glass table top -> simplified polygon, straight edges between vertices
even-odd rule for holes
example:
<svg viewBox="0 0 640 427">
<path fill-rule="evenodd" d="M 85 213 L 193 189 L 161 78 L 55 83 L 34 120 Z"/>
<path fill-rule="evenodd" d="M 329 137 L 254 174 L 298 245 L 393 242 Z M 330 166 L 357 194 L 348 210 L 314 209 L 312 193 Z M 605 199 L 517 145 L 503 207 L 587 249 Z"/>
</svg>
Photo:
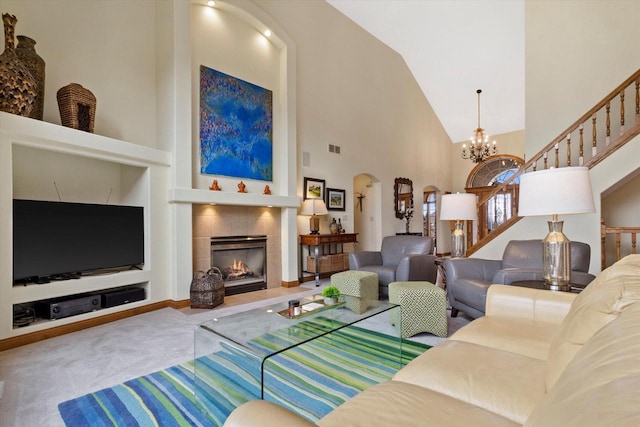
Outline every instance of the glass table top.
<svg viewBox="0 0 640 427">
<path fill-rule="evenodd" d="M 259 359 L 263 359 L 314 339 L 397 307 L 397 305 L 384 301 L 363 299 L 358 297 L 346 296 L 341 296 L 339 302 L 333 305 L 325 305 L 321 294 L 299 299 L 301 310 L 300 314 L 293 317 L 289 316 L 289 306 L 287 301 L 210 320 L 197 325 L 195 334 L 203 334 L 212 333 L 247 349 Z M 287 340 L 273 341 L 268 348 L 254 345 L 253 340 L 274 332 L 286 330 Z M 316 322 L 321 316 L 322 322 Z"/>
</svg>

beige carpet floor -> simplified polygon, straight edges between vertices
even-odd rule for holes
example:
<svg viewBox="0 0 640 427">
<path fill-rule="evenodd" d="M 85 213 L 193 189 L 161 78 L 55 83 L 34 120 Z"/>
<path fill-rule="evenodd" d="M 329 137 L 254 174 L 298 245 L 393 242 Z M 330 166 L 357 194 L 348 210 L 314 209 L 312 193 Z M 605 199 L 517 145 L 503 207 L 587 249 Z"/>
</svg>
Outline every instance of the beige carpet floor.
<svg viewBox="0 0 640 427">
<path fill-rule="evenodd" d="M 57 407 L 61 402 L 193 359 L 194 326 L 209 319 L 298 297 L 318 293 L 318 289 L 310 282 L 299 288 L 280 288 L 227 297 L 224 304 L 212 310 L 175 309 L 167 308 L 140 315 L 43 341 L 0 352 L 0 427 L 43 426 L 63 426 Z M 368 320 L 375 329 L 392 334 L 394 330 L 382 316 Z M 444 339 L 428 334 L 420 334 L 412 339 L 435 346 Z M 460 316 L 449 320 L 449 334 L 469 322 L 467 318 Z M 327 284 L 326 280 L 321 283 L 321 288 Z"/>
</svg>

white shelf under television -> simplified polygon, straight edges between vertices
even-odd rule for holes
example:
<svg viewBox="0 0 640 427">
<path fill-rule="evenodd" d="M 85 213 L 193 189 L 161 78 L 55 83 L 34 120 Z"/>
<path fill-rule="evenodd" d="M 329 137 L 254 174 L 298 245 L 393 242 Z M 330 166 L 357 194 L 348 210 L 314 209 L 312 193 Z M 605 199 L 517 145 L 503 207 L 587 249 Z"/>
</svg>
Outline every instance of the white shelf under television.
<svg viewBox="0 0 640 427">
<path fill-rule="evenodd" d="M 167 192 L 171 159 L 170 153 L 141 145 L 76 130 L 49 123 L 0 112 L 0 340 L 125 310 L 167 299 L 167 274 L 163 270 L 167 264 L 165 252 L 168 236 L 166 218 Z M 13 198 L 70 202 L 114 204 L 144 207 L 145 261 L 141 270 L 132 270 L 50 282 L 45 284 L 14 285 L 12 272 L 13 264 L 13 219 Z M 13 305 L 134 286 L 145 288 L 145 300 L 55 320 L 38 321 L 28 326 L 13 327 Z"/>
<path fill-rule="evenodd" d="M 11 304 L 18 304 L 49 299 L 57 298 L 69 295 L 74 295 L 99 291 L 131 285 L 147 284 L 150 281 L 151 275 L 149 270 L 132 270 L 91 276 L 87 276 L 76 279 L 63 280 L 40 284 L 29 283 L 25 285 L 19 284 L 13 286 L 12 293 L 13 300 Z"/>
</svg>

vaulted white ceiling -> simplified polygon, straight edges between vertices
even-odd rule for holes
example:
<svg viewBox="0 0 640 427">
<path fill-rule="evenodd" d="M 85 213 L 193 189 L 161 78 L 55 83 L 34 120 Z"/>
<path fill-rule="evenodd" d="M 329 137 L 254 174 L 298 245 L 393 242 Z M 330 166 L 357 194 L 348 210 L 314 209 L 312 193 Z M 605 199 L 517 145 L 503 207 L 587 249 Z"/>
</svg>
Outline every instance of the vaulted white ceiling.
<svg viewBox="0 0 640 427">
<path fill-rule="evenodd" d="M 481 102 L 481 126 L 491 135 L 523 130 L 525 126 L 524 109 L 525 96 L 524 43 L 524 0 L 326 0 L 330 4 L 402 56 L 453 142 L 467 141 L 477 126 L 477 89 L 482 89 Z"/>
</svg>

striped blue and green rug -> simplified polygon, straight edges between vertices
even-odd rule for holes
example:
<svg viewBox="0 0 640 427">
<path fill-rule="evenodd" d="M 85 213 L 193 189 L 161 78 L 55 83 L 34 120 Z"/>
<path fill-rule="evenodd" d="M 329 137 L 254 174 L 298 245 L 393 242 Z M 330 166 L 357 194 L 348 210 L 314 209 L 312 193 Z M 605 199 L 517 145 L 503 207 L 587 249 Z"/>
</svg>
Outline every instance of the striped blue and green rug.
<svg viewBox="0 0 640 427">
<path fill-rule="evenodd" d="M 192 361 L 128 381 L 122 384 L 61 403 L 58 410 L 67 426 L 221 426 L 231 411 L 244 402 L 260 398 L 260 366 L 252 358 L 230 346 L 224 346 L 222 350 L 197 360 L 198 380 L 194 384 L 194 362 Z M 397 338 L 362 328 L 350 326 L 275 356 L 267 362 L 265 378 L 265 399 L 275 401 L 314 422 L 348 399 L 370 386 L 389 379 L 399 368 Z M 322 328 L 326 319 L 318 318 L 296 325 L 295 330 L 288 328 L 256 338 L 252 343 L 258 347 L 280 346 L 294 335 L 312 333 L 313 328 Z M 402 363 L 407 363 L 430 347 L 407 340 L 402 340 Z M 193 397 L 196 389 L 199 401 L 206 403 L 208 411 Z"/>
</svg>

